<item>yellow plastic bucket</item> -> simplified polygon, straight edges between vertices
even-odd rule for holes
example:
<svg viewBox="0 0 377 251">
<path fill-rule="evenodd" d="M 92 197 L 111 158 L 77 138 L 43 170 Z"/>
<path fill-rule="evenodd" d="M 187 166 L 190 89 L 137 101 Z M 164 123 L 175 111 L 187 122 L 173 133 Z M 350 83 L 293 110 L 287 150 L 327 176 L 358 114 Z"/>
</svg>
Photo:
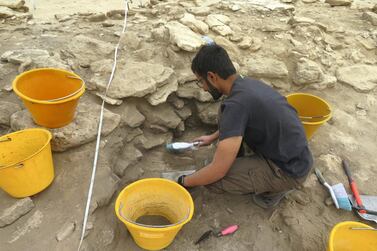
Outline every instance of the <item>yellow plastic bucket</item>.
<svg viewBox="0 0 377 251">
<path fill-rule="evenodd" d="M 31 196 L 36 194 L 43 190 L 50 185 L 54 177 L 54 172 L 51 149 L 50 143 L 52 136 L 48 130 L 42 129 L 27 129 L 8 134 L 0 137 L 0 188 L 13 197 L 20 198 Z"/>
<path fill-rule="evenodd" d="M 291 106 L 295 108 L 303 125 L 306 135 L 307 139 L 309 140 L 317 129 L 331 118 L 332 114 L 330 106 L 326 101 L 314 95 L 309 94 L 305 93 L 294 93 L 286 96 L 288 102 Z"/>
<path fill-rule="evenodd" d="M 365 224 L 359 222 L 345 221 L 335 225 L 330 234 L 328 245 L 328 251 L 373 251 L 377 250 L 377 231 L 371 227 Z M 367 230 L 371 228 L 373 230 Z"/>
<path fill-rule="evenodd" d="M 159 250 L 164 248 L 172 243 L 176 235 L 183 226 L 191 220 L 194 210 L 194 206 L 192 198 L 188 191 L 173 181 L 157 178 L 149 178 L 137 181 L 124 188 L 120 193 L 116 201 L 115 208 L 116 215 L 127 227 L 137 245 L 146 250 Z M 136 222 L 138 218 L 145 215 L 162 216 L 169 220 L 170 225 L 157 226 L 145 225 Z"/>
<path fill-rule="evenodd" d="M 62 127 L 68 124 L 73 120 L 78 101 L 85 91 L 85 83 L 79 76 L 74 73 L 60 69 L 46 68 L 41 68 L 27 71 L 17 76 L 13 82 L 13 89 L 17 95 L 21 98 L 24 104 L 31 114 L 35 123 L 48 128 L 57 128 Z"/>
</svg>

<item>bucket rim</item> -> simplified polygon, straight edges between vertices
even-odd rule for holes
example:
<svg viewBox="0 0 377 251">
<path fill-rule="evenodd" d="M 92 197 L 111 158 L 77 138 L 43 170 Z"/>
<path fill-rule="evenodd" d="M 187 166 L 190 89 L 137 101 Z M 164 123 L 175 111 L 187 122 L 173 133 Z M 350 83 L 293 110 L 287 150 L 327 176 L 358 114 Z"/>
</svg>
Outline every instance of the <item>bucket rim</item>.
<svg viewBox="0 0 377 251">
<path fill-rule="evenodd" d="M 177 183 L 167 179 L 161 178 L 145 178 L 134 182 L 130 184 L 123 188 L 121 192 L 118 194 L 115 205 L 115 211 L 117 218 L 123 222 L 126 226 L 131 226 L 136 229 L 141 230 L 153 232 L 157 232 L 174 230 L 175 229 L 180 228 L 191 220 L 193 216 L 194 210 L 194 204 L 192 198 L 190 194 L 187 190 Z M 167 225 L 167 227 L 159 228 L 148 227 L 136 224 L 135 224 L 131 221 L 127 221 L 127 219 L 126 219 L 119 214 L 119 209 L 121 204 L 120 199 L 127 189 L 131 189 L 130 188 L 145 182 L 149 182 L 150 181 L 160 181 L 169 183 L 177 186 L 177 190 L 178 189 L 187 195 L 189 199 L 189 211 L 190 211 L 187 218 L 183 221 L 179 222 L 179 224 L 171 225 Z"/>
<path fill-rule="evenodd" d="M 12 87 L 14 91 L 18 96 L 27 101 L 39 104 L 49 104 L 47 105 L 65 103 L 76 99 L 80 97 L 84 94 L 86 87 L 85 81 L 78 75 L 76 73 L 62 69 L 56 68 L 37 68 L 35 69 L 29 70 L 24 72 L 20 74 L 14 79 L 12 83 Z M 34 72 L 38 72 L 39 71 L 56 71 L 65 73 L 74 78 L 80 79 L 82 82 L 82 86 L 72 94 L 68 95 L 67 98 L 61 98 L 53 99 L 57 101 L 40 100 L 31 98 L 27 96 L 18 90 L 17 85 L 18 82 L 20 78 L 26 75 Z"/>
<path fill-rule="evenodd" d="M 329 251 L 334 250 L 334 245 L 333 247 L 335 236 L 335 235 L 338 229 L 344 226 L 351 225 L 362 227 L 369 228 L 373 229 L 374 228 L 366 224 L 360 222 L 352 221 L 342 221 L 344 222 L 340 222 L 333 226 L 332 230 L 331 230 L 328 242 Z"/>
<path fill-rule="evenodd" d="M 17 163 L 12 163 L 4 166 L 0 166 L 0 171 L 4 169 L 11 168 L 21 164 L 26 161 L 32 158 L 41 152 L 49 145 L 52 138 L 52 136 L 51 132 L 45 129 L 41 128 L 29 128 L 25 129 L 17 131 L 1 136 L 0 139 L 3 138 L 9 137 L 11 135 L 23 133 L 33 131 L 40 131 L 46 134 L 48 137 L 45 144 L 37 151 L 31 155 L 25 158 L 20 161 L 15 162 Z"/>
<path fill-rule="evenodd" d="M 304 121 L 300 119 L 303 124 L 308 125 L 321 125 L 323 124 L 332 118 L 333 112 L 329 103 L 320 97 L 313 94 L 307 93 L 303 93 L 299 92 L 301 93 L 295 93 L 287 94 L 285 97 L 287 98 L 293 96 L 301 96 L 299 95 L 305 96 L 309 96 L 317 99 L 324 103 L 328 108 L 329 112 L 325 117 L 323 120 L 314 122 L 306 121 Z"/>
</svg>

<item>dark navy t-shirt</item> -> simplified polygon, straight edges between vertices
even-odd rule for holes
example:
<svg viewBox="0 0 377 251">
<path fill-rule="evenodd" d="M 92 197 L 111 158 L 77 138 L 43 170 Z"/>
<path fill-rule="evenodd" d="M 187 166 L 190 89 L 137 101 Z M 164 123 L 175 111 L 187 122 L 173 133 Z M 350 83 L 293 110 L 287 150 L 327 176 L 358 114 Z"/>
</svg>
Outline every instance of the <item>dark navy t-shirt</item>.
<svg viewBox="0 0 377 251">
<path fill-rule="evenodd" d="M 219 137 L 220 141 L 227 138 L 237 136 L 242 136 L 247 145 L 255 152 L 262 155 L 273 162 L 290 176 L 297 178 L 305 176 L 309 171 L 312 165 L 313 161 L 311 153 L 309 149 L 303 126 L 297 115 L 297 111 L 288 104 L 286 98 L 269 86 L 260 81 L 248 78 L 243 78 L 239 76 L 235 81 L 232 87 L 230 95 L 224 100 L 221 106 L 221 117 L 219 123 Z"/>
</svg>

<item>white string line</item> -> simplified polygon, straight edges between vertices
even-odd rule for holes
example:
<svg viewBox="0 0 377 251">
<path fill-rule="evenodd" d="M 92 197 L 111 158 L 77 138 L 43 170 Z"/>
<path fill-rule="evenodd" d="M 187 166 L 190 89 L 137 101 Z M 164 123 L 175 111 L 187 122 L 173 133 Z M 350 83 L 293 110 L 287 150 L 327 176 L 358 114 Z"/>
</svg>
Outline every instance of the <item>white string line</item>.
<svg viewBox="0 0 377 251">
<path fill-rule="evenodd" d="M 92 194 L 93 192 L 94 183 L 98 160 L 99 150 L 103 120 L 105 102 L 103 98 L 102 102 L 100 115 L 98 128 L 96 146 L 94 159 L 93 164 L 92 174 L 89 188 L 87 201 L 84 216 L 82 231 L 79 244 L 78 251 L 80 251 L 81 246 L 83 241 L 86 230 L 86 228 L 89 212 Z M 112 82 L 114 75 L 117 63 L 118 50 L 121 40 L 122 36 L 121 35 L 115 48 L 114 57 L 114 61 L 111 74 L 107 85 L 105 94 L 104 98 L 107 98 L 107 93 Z M 128 0 L 125 0 L 125 15 L 123 27 L 122 34 L 125 33 L 127 25 L 128 4 Z"/>
</svg>

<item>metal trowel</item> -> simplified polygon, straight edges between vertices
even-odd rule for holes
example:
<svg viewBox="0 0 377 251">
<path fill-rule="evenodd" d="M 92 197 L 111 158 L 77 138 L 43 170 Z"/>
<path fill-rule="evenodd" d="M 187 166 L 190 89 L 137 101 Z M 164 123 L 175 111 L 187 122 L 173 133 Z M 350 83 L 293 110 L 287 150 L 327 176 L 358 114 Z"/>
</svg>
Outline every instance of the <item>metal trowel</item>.
<svg viewBox="0 0 377 251">
<path fill-rule="evenodd" d="M 181 153 L 192 150 L 197 149 L 200 145 L 201 141 L 197 141 L 193 142 L 177 142 L 166 144 L 166 150 L 171 153 Z"/>
<path fill-rule="evenodd" d="M 165 172 L 161 173 L 161 178 L 163 178 L 171 180 L 175 182 L 176 182 L 179 177 L 183 175 L 189 175 L 193 174 L 196 170 L 187 170 L 183 171 L 175 171 Z"/>
<path fill-rule="evenodd" d="M 367 213 L 361 213 L 358 210 L 357 212 L 360 217 L 364 219 L 370 221 L 374 221 L 376 224 L 377 222 L 377 215 L 371 214 L 368 213 L 368 211 L 372 211 L 376 212 L 377 210 L 377 196 L 364 195 L 360 195 L 362 201 Z M 354 195 L 349 194 L 348 196 L 350 200 L 353 207 L 356 208 L 357 208 L 357 204 L 353 196 Z"/>
</svg>

